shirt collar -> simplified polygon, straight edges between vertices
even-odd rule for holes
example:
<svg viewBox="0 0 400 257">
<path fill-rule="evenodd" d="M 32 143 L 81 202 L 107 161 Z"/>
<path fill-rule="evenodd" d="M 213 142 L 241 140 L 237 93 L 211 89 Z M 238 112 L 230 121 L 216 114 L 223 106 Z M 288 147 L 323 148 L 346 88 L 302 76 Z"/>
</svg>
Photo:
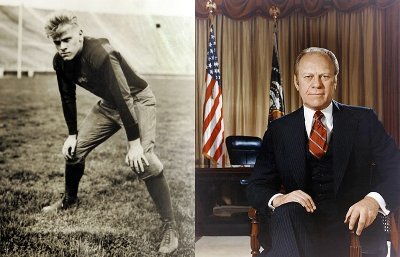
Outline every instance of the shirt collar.
<svg viewBox="0 0 400 257">
<path fill-rule="evenodd" d="M 322 119 L 322 123 L 324 124 L 328 131 L 328 135 L 333 129 L 333 114 L 332 116 L 333 108 L 333 103 L 331 102 L 327 108 L 320 110 L 324 115 Z M 304 112 L 305 124 L 308 136 L 310 133 L 313 121 L 313 116 L 316 111 L 309 108 L 305 106 L 303 106 L 304 108 Z"/>
</svg>

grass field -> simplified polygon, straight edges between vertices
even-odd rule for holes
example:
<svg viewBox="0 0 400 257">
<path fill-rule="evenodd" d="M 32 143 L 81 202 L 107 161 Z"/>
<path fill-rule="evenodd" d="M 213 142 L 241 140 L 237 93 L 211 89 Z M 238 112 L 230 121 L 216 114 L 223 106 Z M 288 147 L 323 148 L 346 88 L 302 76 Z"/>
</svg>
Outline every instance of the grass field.
<svg viewBox="0 0 400 257">
<path fill-rule="evenodd" d="M 68 133 L 63 118 L 55 75 L 41 75 L 32 79 L 26 78 L 19 80 L 12 78 L 0 78 L 0 256 L 158 256 L 157 251 L 161 235 L 160 227 L 161 223 L 143 182 L 138 180 L 124 163 L 126 140 L 122 130 L 91 153 L 87 159 L 85 174 L 80 184 L 79 195 L 81 202 L 79 208 L 57 214 L 45 215 L 40 212 L 42 207 L 58 199 L 63 191 L 64 160 L 61 154 L 61 146 Z M 179 229 L 180 245 L 177 251 L 169 256 L 194 256 L 194 81 L 190 79 L 176 79 L 148 78 L 158 102 L 157 145 L 156 151 L 164 164 L 165 175 L 170 186 L 174 210 Z M 79 88 L 78 93 L 78 120 L 81 120 L 97 98 Z"/>
</svg>

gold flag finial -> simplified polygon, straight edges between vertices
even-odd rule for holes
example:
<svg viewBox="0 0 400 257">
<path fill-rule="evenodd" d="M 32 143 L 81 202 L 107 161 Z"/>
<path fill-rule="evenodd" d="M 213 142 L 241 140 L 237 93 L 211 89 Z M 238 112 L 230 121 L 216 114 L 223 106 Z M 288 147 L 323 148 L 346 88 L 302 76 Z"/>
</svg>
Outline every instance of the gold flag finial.
<svg viewBox="0 0 400 257">
<path fill-rule="evenodd" d="M 208 0 L 206 4 L 206 8 L 209 10 L 209 14 L 212 15 L 214 11 L 215 9 L 216 11 L 216 4 L 211 1 L 213 0 Z"/>
<path fill-rule="evenodd" d="M 273 18 L 275 23 L 277 19 L 280 14 L 280 9 L 276 6 L 272 6 L 271 8 L 270 6 L 269 13 Z"/>
<path fill-rule="evenodd" d="M 280 9 L 276 6 L 271 6 L 269 10 L 269 14 L 273 17 L 274 21 L 274 30 L 276 33 L 277 29 L 277 19 L 280 14 Z"/>
</svg>

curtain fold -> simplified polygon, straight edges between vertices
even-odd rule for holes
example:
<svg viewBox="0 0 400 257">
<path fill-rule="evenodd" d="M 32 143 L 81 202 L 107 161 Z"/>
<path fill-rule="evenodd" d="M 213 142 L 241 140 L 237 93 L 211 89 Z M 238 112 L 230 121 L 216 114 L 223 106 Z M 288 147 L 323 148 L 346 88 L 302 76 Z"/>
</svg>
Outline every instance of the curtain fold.
<svg viewBox="0 0 400 257">
<path fill-rule="evenodd" d="M 382 64 L 384 68 L 384 74 L 383 107 L 384 114 L 383 117 L 383 121 L 385 128 L 395 139 L 399 147 L 400 143 L 400 118 L 399 120 L 400 112 L 400 53 L 399 49 L 400 45 L 400 3 L 385 10 L 384 19 L 385 34 L 384 37 L 384 54 L 385 58 Z"/>
<path fill-rule="evenodd" d="M 399 16 L 399 4 L 388 9 L 377 8 L 392 1 L 374 1 L 375 5 L 362 8 L 352 12 L 341 12 L 333 8 L 318 17 L 309 17 L 304 13 L 297 11 L 286 17 L 278 20 L 278 37 L 279 61 L 284 92 L 286 112 L 292 112 L 302 104 L 298 94 L 293 84 L 293 66 L 297 55 L 302 49 L 312 46 L 324 47 L 333 51 L 339 60 L 340 71 L 335 99 L 346 104 L 368 106 L 375 110 L 387 129 L 398 141 L 400 137 L 399 126 L 399 57 Z M 257 15 L 245 20 L 234 20 L 224 15 L 215 15 L 216 40 L 221 69 L 223 94 L 223 106 L 225 125 L 225 137 L 232 135 L 249 135 L 262 137 L 267 125 L 269 101 L 268 97 L 271 71 L 273 21 Z M 205 58 L 206 52 L 208 19 L 196 18 L 196 164 L 201 165 L 205 162 L 201 153 L 202 107 L 204 99 Z M 289 6 L 299 1 L 278 1 Z M 260 6 L 266 1 L 241 1 L 237 2 L 252 2 Z M 338 4 L 346 1 L 333 1 Z M 372 1 L 358 1 L 363 3 Z M 397 29 L 397 33 L 390 32 Z M 317 1 L 305 1 L 309 3 Z M 386 49 L 388 43 L 390 48 Z"/>
</svg>

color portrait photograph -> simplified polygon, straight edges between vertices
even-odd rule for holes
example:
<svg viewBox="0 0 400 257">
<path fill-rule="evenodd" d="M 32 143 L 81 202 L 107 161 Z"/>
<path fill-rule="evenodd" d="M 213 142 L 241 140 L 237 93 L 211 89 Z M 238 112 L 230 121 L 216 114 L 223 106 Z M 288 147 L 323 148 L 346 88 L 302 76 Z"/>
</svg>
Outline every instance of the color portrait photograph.
<svg viewBox="0 0 400 257">
<path fill-rule="evenodd" d="M 195 148 L 195 247 L 196 257 L 248 257 L 389 257 L 400 256 L 399 242 L 400 204 L 400 51 L 400 0 L 371 1 L 353 0 L 346 1 L 306 0 L 195 0 L 196 47 L 195 58 L 196 135 Z"/>
</svg>

